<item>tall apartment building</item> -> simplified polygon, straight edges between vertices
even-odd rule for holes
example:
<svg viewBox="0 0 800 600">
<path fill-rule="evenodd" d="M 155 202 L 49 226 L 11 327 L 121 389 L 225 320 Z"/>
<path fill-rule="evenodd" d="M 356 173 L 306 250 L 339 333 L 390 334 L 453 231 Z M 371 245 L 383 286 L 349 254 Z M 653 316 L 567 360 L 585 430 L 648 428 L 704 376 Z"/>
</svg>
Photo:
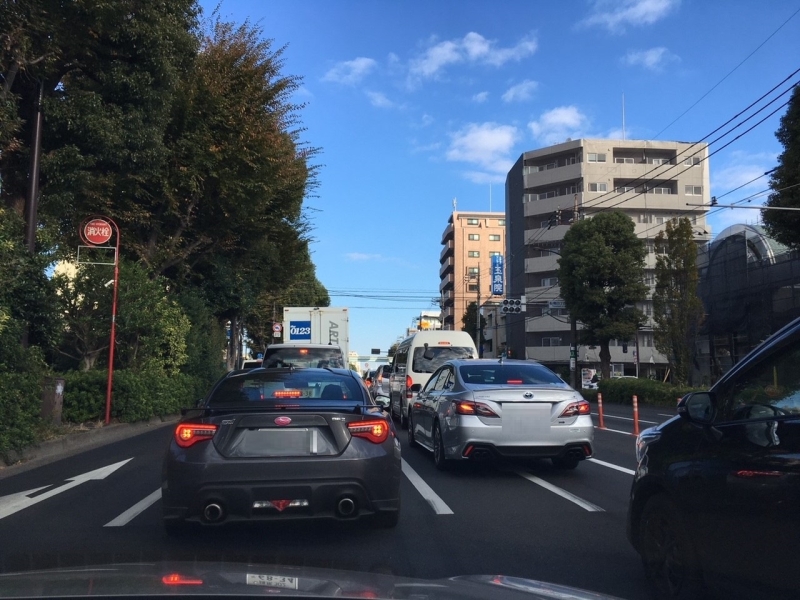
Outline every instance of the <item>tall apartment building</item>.
<svg viewBox="0 0 800 600">
<path fill-rule="evenodd" d="M 442 323 L 444 329 L 461 330 L 463 325 L 463 315 L 469 303 L 478 300 L 482 303 L 491 298 L 490 275 L 492 254 L 503 255 L 506 247 L 506 227 L 505 214 L 501 212 L 478 212 L 454 211 L 449 218 L 441 240 L 443 247 L 440 256 L 440 293 L 442 300 Z"/>
<path fill-rule="evenodd" d="M 560 370 L 569 363 L 570 318 L 560 299 L 557 271 L 561 242 L 573 218 L 591 218 L 601 210 L 622 210 L 634 221 L 636 234 L 645 240 L 647 250 L 644 282 L 650 286 L 649 297 L 638 306 L 649 319 L 638 335 L 640 376 L 662 377 L 666 369 L 666 358 L 656 351 L 653 343 L 651 295 L 655 284 L 654 238 L 671 218 L 688 216 L 692 221 L 696 242 L 701 243 L 710 240 L 710 230 L 705 221 L 706 208 L 686 204 L 709 205 L 709 177 L 706 145 L 663 141 L 580 139 L 524 153 L 508 173 L 506 181 L 507 246 L 506 251 L 507 297 L 525 295 L 528 303 L 526 314 L 507 316 L 507 342 L 514 356 L 538 360 Z M 621 340 L 611 346 L 612 371 L 617 374 L 635 375 L 637 340 L 625 340 L 626 352 Z M 578 346 L 578 366 L 593 368 L 599 365 L 599 347 Z M 553 223 L 553 216 L 559 212 L 561 221 Z"/>
</svg>

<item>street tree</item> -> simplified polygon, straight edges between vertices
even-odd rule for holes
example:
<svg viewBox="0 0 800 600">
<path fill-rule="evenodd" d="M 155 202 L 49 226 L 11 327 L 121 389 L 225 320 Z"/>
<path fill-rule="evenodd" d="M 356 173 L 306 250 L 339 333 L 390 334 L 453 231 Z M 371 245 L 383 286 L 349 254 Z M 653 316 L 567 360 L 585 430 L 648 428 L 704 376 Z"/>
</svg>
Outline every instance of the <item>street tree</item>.
<svg viewBox="0 0 800 600">
<path fill-rule="evenodd" d="M 767 206 L 777 207 L 800 208 L 800 86 L 795 86 L 786 112 L 781 119 L 779 128 L 776 133 L 777 138 L 783 147 L 783 151 L 778 157 L 778 165 L 771 175 L 770 186 L 773 191 L 766 203 Z M 800 212 L 796 211 L 762 210 L 762 218 L 766 231 L 778 241 L 792 248 L 800 248 Z"/>
<path fill-rule="evenodd" d="M 694 356 L 695 339 L 704 314 L 703 306 L 697 292 L 699 281 L 697 266 L 697 246 L 693 238 L 691 220 L 685 218 L 668 220 L 665 230 L 656 235 L 655 242 L 657 255 L 655 272 L 656 276 L 656 285 L 652 300 L 655 325 L 654 339 L 657 350 L 667 356 L 674 381 L 678 384 L 688 384 Z"/>
<path fill-rule="evenodd" d="M 481 337 L 480 342 L 477 341 L 476 336 L 476 328 L 477 302 L 471 302 L 468 305 L 463 315 L 462 322 L 462 331 L 469 333 L 478 348 L 486 341 L 484 334 L 486 323 L 486 319 L 481 314 L 480 319 L 480 325 Z"/>
<path fill-rule="evenodd" d="M 571 315 L 583 324 L 582 338 L 585 343 L 599 344 L 602 376 L 610 377 L 610 354 L 609 343 L 612 339 L 627 341 L 633 338 L 644 319 L 643 313 L 635 307 L 635 303 L 646 299 L 647 288 L 643 282 L 645 250 L 643 241 L 636 237 L 633 221 L 621 211 L 601 212 L 592 218 L 577 222 L 568 231 L 563 240 L 558 274 L 561 294 Z"/>
</svg>

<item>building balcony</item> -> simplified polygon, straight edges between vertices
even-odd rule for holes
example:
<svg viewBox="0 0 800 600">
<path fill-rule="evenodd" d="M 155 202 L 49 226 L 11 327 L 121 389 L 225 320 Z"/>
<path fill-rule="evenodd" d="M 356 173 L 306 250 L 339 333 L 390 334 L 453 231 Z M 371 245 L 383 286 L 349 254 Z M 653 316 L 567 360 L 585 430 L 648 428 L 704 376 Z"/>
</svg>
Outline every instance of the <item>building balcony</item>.
<svg viewBox="0 0 800 600">
<path fill-rule="evenodd" d="M 530 346 L 526 347 L 526 359 L 547 363 L 558 362 L 569 362 L 569 345 L 564 346 L 552 346 L 548 347 Z"/>
<path fill-rule="evenodd" d="M 558 263 L 559 256 L 554 255 L 525 259 L 525 273 L 550 272 L 555 271 L 559 268 Z"/>
<path fill-rule="evenodd" d="M 439 274 L 440 278 L 444 276 L 448 271 L 452 271 L 454 267 L 454 257 L 450 257 L 445 259 L 440 268 Z"/>
<path fill-rule="evenodd" d="M 545 242 L 558 241 L 562 240 L 569 227 L 568 225 L 560 225 L 549 229 L 543 228 L 538 228 L 525 230 L 524 235 L 525 240 L 535 240 L 537 241 L 532 243 L 541 243 Z"/>
<path fill-rule="evenodd" d="M 439 289 L 442 291 L 454 288 L 454 276 L 452 272 L 442 277 L 440 283 Z"/>
<path fill-rule="evenodd" d="M 533 194 L 524 194 L 523 202 L 524 206 L 523 210 L 524 216 L 541 215 L 548 215 L 559 209 L 573 211 L 575 203 L 575 194 L 571 193 L 544 199 L 532 200 Z M 578 191 L 578 205 L 580 208 L 581 202 L 581 197 L 587 198 L 588 195 Z"/>
<path fill-rule="evenodd" d="M 582 163 L 576 163 L 543 171 L 533 172 L 524 172 L 523 179 L 525 188 L 542 186 L 577 179 L 581 177 L 582 169 Z"/>
<path fill-rule="evenodd" d="M 556 318 L 552 316 L 544 316 L 540 318 L 526 320 L 525 330 L 529 333 L 536 332 L 563 332 L 562 338 L 567 342 L 569 337 L 570 326 L 570 321 L 568 316 L 560 316 Z M 537 297 L 536 302 L 540 301 Z"/>
<path fill-rule="evenodd" d="M 452 239 L 454 235 L 454 223 L 448 223 L 448 225 L 444 231 L 442 237 L 441 243 L 443 244 L 447 241 Z"/>
<path fill-rule="evenodd" d="M 550 300 L 554 300 L 560 298 L 560 286 L 555 285 L 553 286 L 540 286 L 526 287 L 525 290 L 526 299 L 528 303 L 546 303 Z"/>
<path fill-rule="evenodd" d="M 451 256 L 454 252 L 454 241 L 450 240 L 443 244 L 443 248 L 440 253 L 440 263 L 444 261 L 447 256 Z"/>
</svg>

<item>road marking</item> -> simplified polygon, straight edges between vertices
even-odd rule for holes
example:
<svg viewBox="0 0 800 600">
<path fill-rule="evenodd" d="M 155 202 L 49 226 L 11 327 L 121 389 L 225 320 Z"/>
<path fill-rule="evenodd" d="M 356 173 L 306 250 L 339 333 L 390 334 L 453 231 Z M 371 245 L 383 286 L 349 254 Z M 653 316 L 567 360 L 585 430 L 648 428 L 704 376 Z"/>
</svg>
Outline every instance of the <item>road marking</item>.
<svg viewBox="0 0 800 600">
<path fill-rule="evenodd" d="M 607 418 L 621 419 L 622 420 L 633 421 L 633 418 L 620 416 L 610 415 L 604 413 L 604 417 Z M 660 422 L 648 421 L 650 420 L 639 419 L 639 423 L 644 423 L 657 425 Z M 591 413 L 595 416 L 599 416 L 595 413 Z"/>
<path fill-rule="evenodd" d="M 454 514 L 450 508 L 416 472 L 408 464 L 404 459 L 401 459 L 402 465 L 402 471 L 408 479 L 417 490 L 430 505 L 437 514 Z"/>
<path fill-rule="evenodd" d="M 563 489 L 529 473 L 517 470 L 517 474 L 538 485 L 574 503 L 588 511 L 593 512 L 604 512 L 604 509 L 585 500 Z"/>
<path fill-rule="evenodd" d="M 587 460 L 600 465 L 622 472 L 630 475 L 634 475 L 636 471 L 623 467 L 594 458 L 589 458 L 585 460 Z"/>
<path fill-rule="evenodd" d="M 126 525 L 137 516 L 156 502 L 161 499 L 162 493 L 161 487 L 125 511 L 108 523 L 103 526 L 106 527 L 120 527 Z"/>
<path fill-rule="evenodd" d="M 624 431 L 607 428 L 601 428 L 595 425 L 595 429 L 602 431 L 607 431 L 612 432 L 633 436 L 634 434 L 630 432 L 626 432 Z"/>
<path fill-rule="evenodd" d="M 658 416 L 671 417 L 669 418 L 676 416 L 675 414 L 669 414 L 657 413 Z"/>
<path fill-rule="evenodd" d="M 67 479 L 67 483 L 32 498 L 27 496 L 50 486 L 45 486 L 7 496 L 0 497 L 0 520 L 15 513 L 89 481 L 104 479 L 131 460 L 127 459 L 123 461 Z"/>
</svg>

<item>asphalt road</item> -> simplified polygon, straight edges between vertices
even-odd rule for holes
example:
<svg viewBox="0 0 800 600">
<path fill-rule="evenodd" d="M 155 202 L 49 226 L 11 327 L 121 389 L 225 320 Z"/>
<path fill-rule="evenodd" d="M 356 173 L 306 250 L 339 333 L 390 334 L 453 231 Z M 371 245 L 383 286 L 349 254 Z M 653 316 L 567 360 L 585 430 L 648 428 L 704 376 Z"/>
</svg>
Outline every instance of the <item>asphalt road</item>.
<svg viewBox="0 0 800 600">
<path fill-rule="evenodd" d="M 437 578 L 468 574 L 503 574 L 561 583 L 631 599 L 648 599 L 641 563 L 625 538 L 625 514 L 635 458 L 630 407 L 605 406 L 605 430 L 596 430 L 594 460 L 582 462 L 574 472 L 556 472 L 548 461 L 478 467 L 470 465 L 439 473 L 426 450 L 408 448 L 403 434 L 402 516 L 396 530 L 381 530 L 364 523 L 282 524 L 247 527 L 205 528 L 185 538 L 171 539 L 162 531 L 159 501 L 161 459 L 173 428 L 169 426 L 0 480 L 0 572 L 60 567 L 168 560 L 230 561 L 296 565 L 379 572 L 422 578 Z M 641 428 L 669 419 L 674 411 L 644 406 L 640 412 Z"/>
</svg>

